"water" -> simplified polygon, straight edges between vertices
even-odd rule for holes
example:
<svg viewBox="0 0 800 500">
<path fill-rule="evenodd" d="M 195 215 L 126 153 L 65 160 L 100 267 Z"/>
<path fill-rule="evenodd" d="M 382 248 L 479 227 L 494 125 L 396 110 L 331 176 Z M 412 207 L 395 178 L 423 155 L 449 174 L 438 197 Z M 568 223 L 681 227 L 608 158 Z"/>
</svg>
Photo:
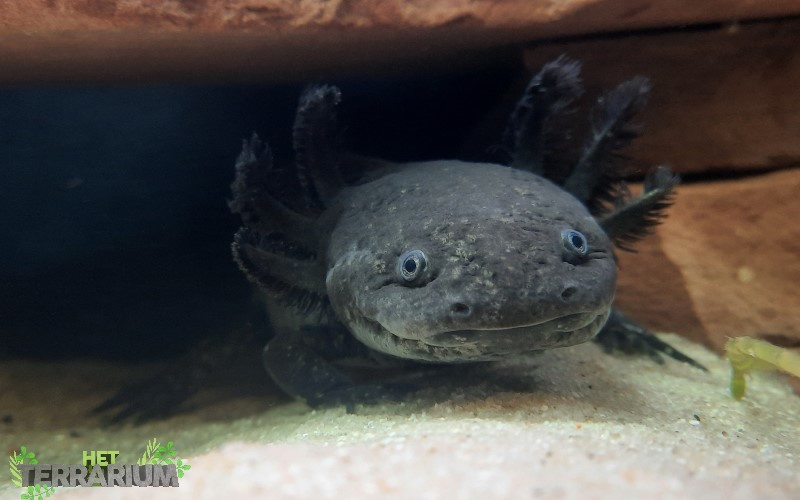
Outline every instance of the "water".
<svg viewBox="0 0 800 500">
<path fill-rule="evenodd" d="M 279 163 L 290 160 L 290 129 L 300 84 L 276 87 L 201 88 L 197 87 L 0 89 L 0 223 L 0 308 L 3 368 L 0 383 L 0 433 L 13 449 L 25 444 L 46 461 L 72 463 L 84 449 L 119 448 L 132 457 L 150 438 L 174 439 L 182 455 L 198 465 L 194 472 L 224 483 L 218 464 L 235 462 L 247 453 L 276 473 L 252 472 L 263 489 L 309 488 L 317 494 L 337 488 L 337 472 L 390 463 L 383 483 L 370 476 L 356 482 L 365 494 L 420 477 L 436 488 L 436 470 L 449 471 L 462 485 L 474 478 L 490 495 L 519 491 L 503 481 L 510 477 L 532 491 L 558 493 L 565 483 L 546 479 L 579 468 L 594 473 L 624 454 L 624 468 L 644 475 L 661 492 L 681 491 L 675 478 L 686 478 L 692 488 L 710 488 L 723 477 L 727 488 L 754 491 L 765 485 L 786 496 L 799 490 L 793 475 L 800 450 L 796 436 L 800 403 L 778 377 L 756 377 L 745 402 L 736 404 L 727 394 L 727 364 L 712 353 L 672 335 L 664 338 L 711 369 L 709 375 L 674 361 L 663 367 L 645 359 L 606 356 L 591 344 L 436 379 L 408 401 L 370 406 L 350 415 L 343 407 L 313 411 L 282 393 L 260 366 L 260 348 L 271 334 L 262 303 L 231 260 L 230 241 L 240 222 L 226 208 L 234 161 L 242 140 L 255 130 L 275 148 Z M 446 157 L 485 159 L 494 139 L 482 131 L 503 129 L 491 111 L 514 78 L 509 73 L 375 82 L 344 82 L 343 118 L 352 149 L 401 161 Z M 192 363 L 210 361 L 190 348 L 209 341 L 216 374 L 188 403 L 168 398 L 159 407 L 178 415 L 154 419 L 142 426 L 108 426 L 87 411 L 127 383 L 145 381 L 155 398 L 169 372 L 192 373 Z M 232 440 L 255 441 L 243 449 L 234 445 L 209 455 L 205 453 Z M 452 467 L 465 448 L 469 467 Z M 238 353 L 231 362 L 223 355 L 228 348 Z M 542 479 L 530 484 L 531 469 Z"/>
<path fill-rule="evenodd" d="M 241 140 L 255 131 L 271 143 L 280 161 L 291 161 L 291 124 L 300 84 L 279 87 L 20 88 L 0 90 L 0 224 L 6 229 L 0 236 L 0 311 L 4 333 L 3 354 L 69 358 L 83 355 L 118 358 L 131 358 L 176 355 L 201 339 L 235 327 L 244 316 L 258 322 L 259 310 L 253 311 L 250 287 L 231 261 L 229 244 L 239 223 L 225 205 Z M 482 75 L 464 75 L 454 78 L 344 83 L 349 91 L 347 112 L 349 142 L 361 151 L 402 159 L 455 154 L 468 128 L 485 110 L 504 78 L 488 83 Z M 462 110 L 460 97 L 469 92 L 478 105 Z M 380 127 L 373 116 L 360 118 L 368 109 L 381 117 Z"/>
</svg>

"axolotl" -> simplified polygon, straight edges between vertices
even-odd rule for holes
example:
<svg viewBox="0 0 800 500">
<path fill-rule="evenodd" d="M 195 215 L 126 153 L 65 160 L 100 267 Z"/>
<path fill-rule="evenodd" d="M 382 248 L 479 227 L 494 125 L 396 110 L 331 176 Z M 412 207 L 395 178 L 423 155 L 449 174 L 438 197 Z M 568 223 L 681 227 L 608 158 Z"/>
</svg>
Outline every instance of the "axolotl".
<svg viewBox="0 0 800 500">
<path fill-rule="evenodd" d="M 558 126 L 582 92 L 579 63 L 562 57 L 546 65 L 531 80 L 511 116 L 504 138 L 509 164 L 473 163 L 450 159 L 401 164 L 359 156 L 343 151 L 335 112 L 342 96 L 334 85 L 310 86 L 301 96 L 294 126 L 295 170 L 302 200 L 288 200 L 275 181 L 277 174 L 270 149 L 255 136 L 246 141 L 238 159 L 230 209 L 244 221 L 232 244 L 234 259 L 247 277 L 272 297 L 303 312 L 318 311 L 318 326 L 279 330 L 263 351 L 263 364 L 282 390 L 311 404 L 354 403 L 379 397 L 385 388 L 378 383 L 358 383 L 337 365 L 337 360 L 355 354 L 441 364 L 491 361 L 509 356 L 578 344 L 597 338 L 607 349 L 640 350 L 659 358 L 659 353 L 698 365 L 613 308 L 617 272 L 614 245 L 626 250 L 661 220 L 678 180 L 666 166 L 649 172 L 640 195 L 632 197 L 621 178 L 626 169 L 617 152 L 638 134 L 631 120 L 645 103 L 650 87 L 647 78 L 636 77 L 597 99 L 593 110 L 591 131 L 574 155 L 558 152 Z M 345 181 L 344 168 L 362 173 L 356 181 Z"/>
</svg>

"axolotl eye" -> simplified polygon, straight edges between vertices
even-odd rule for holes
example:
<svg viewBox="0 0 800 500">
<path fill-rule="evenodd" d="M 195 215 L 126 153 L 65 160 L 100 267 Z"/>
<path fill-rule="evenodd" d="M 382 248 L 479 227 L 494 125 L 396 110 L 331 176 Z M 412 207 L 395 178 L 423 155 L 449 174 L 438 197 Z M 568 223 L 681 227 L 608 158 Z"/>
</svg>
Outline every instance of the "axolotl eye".
<svg viewBox="0 0 800 500">
<path fill-rule="evenodd" d="M 413 282 L 417 280 L 423 275 L 427 265 L 427 260 L 425 254 L 420 250 L 411 250 L 400 256 L 398 272 L 402 279 L 407 282 Z"/>
<path fill-rule="evenodd" d="M 584 256 L 588 253 L 589 247 L 586 237 L 578 231 L 573 229 L 562 229 L 561 234 L 562 242 L 566 251 L 570 254 L 578 256 Z"/>
</svg>

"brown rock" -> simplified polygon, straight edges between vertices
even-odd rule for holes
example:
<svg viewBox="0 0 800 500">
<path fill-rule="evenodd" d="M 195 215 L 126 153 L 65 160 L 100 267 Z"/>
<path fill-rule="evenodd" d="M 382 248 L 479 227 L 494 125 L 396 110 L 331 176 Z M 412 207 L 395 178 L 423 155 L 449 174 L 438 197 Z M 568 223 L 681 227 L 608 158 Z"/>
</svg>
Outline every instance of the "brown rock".
<svg viewBox="0 0 800 500">
<path fill-rule="evenodd" d="M 658 230 L 658 237 L 642 245 L 639 254 L 620 253 L 620 279 L 618 303 L 631 316 L 656 329 L 672 331 L 700 340 L 720 351 L 727 337 L 750 335 L 789 345 L 800 343 L 800 204 L 800 168 L 743 179 L 681 185 L 669 216 Z"/>
<path fill-rule="evenodd" d="M 793 1 L 781 0 L 761 5 L 735 0 L 717 0 L 713 2 L 701 3 L 684 0 L 670 0 L 654 4 L 634 6 L 623 0 L 563 0 L 558 2 L 538 0 L 432 0 L 425 2 L 411 2 L 399 0 L 335 0 L 322 2 L 314 0 L 230 0 L 223 2 L 204 0 L 182 0 L 166 2 L 155 0 L 7 0 L 0 5 L 0 24 L 8 30 L 45 31 L 86 30 L 154 29 L 194 31 L 283 30 L 310 27 L 337 28 L 434 28 L 463 24 L 473 24 L 482 28 L 517 29 L 548 23 L 554 25 L 537 32 L 550 36 L 636 28 L 739 19 L 776 17 L 796 14 L 800 9 Z"/>
<path fill-rule="evenodd" d="M 679 0 L 634 4 L 626 0 L 432 0 L 424 3 L 395 0 L 316 1 L 244 0 L 212 1 L 204 0 L 6 0 L 0 3 L 0 82 L 124 81 L 274 81 L 309 78 L 332 72 L 376 70 L 407 71 L 424 61 L 476 63 L 469 51 L 548 37 L 738 19 L 775 17 L 800 13 L 800 5 L 789 0 L 756 3 L 739 0 L 694 1 Z"/>
<path fill-rule="evenodd" d="M 655 331 L 676 332 L 697 342 L 710 346 L 708 339 L 708 332 L 695 311 L 695 306 L 688 292 L 686 283 L 677 264 L 669 259 L 663 250 L 663 238 L 668 237 L 663 227 L 657 232 L 636 245 L 637 253 L 618 252 L 619 264 L 619 278 L 617 290 L 617 304 L 625 313 Z"/>
<path fill-rule="evenodd" d="M 614 38 L 545 45 L 527 50 L 526 56 L 527 66 L 533 71 L 562 53 L 583 62 L 585 83 L 590 94 L 600 93 L 637 74 L 649 76 L 653 84 L 652 98 L 641 118 L 645 126 L 643 136 L 626 152 L 643 167 L 669 162 L 678 172 L 697 172 L 735 169 L 744 170 L 778 168 L 800 164 L 800 143 L 797 139 L 800 118 L 800 22 L 790 21 L 695 32 L 675 32 L 657 35 L 622 36 Z"/>
</svg>

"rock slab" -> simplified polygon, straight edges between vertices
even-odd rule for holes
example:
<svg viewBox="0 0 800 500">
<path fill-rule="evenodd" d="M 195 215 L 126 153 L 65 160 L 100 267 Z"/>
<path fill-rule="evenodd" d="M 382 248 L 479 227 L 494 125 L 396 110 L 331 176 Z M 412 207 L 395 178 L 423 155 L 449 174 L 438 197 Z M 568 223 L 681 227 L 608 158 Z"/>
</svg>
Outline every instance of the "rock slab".
<svg viewBox="0 0 800 500">
<path fill-rule="evenodd" d="M 422 61 L 452 64 L 452 59 L 468 59 L 467 51 L 558 36 L 757 18 L 781 17 L 800 13 L 800 5 L 790 0 L 751 2 L 741 0 L 634 2 L 623 0 L 437 0 L 427 1 L 381 0 L 377 1 L 253 0 L 208 1 L 204 0 L 6 0 L 0 3 L 0 83 L 100 82 L 162 82 L 166 81 L 227 83 L 249 81 L 269 82 L 310 79 L 333 73 L 398 70 L 405 71 Z"/>
<path fill-rule="evenodd" d="M 658 228 L 656 237 L 643 241 L 638 254 L 620 252 L 620 277 L 617 301 L 621 307 L 656 330 L 680 332 L 721 351 L 726 338 L 745 335 L 760 337 L 788 346 L 800 346 L 800 195 L 800 168 L 746 178 L 679 185 L 675 202 L 663 224 Z"/>
</svg>

